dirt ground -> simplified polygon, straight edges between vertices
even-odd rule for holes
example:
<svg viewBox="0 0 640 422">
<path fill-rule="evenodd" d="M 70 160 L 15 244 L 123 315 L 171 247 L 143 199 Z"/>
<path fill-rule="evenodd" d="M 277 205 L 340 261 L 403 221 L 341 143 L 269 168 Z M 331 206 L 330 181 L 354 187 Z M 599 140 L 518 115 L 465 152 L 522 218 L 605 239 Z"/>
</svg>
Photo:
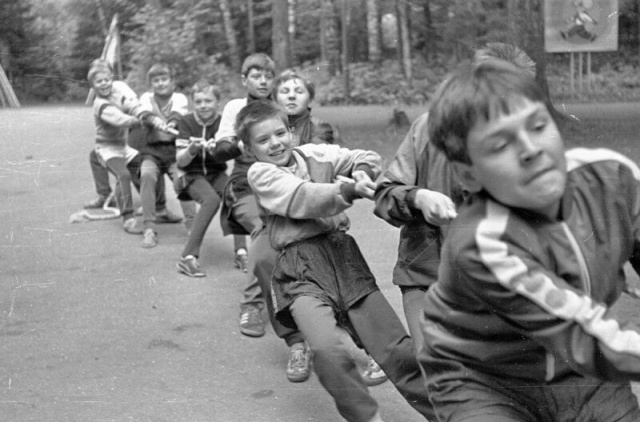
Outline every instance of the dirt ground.
<svg viewBox="0 0 640 422">
<path fill-rule="evenodd" d="M 221 235 L 217 216 L 214 220 L 203 245 L 201 263 L 209 276 L 196 280 L 176 273 L 175 265 L 187 235 L 181 224 L 159 226 L 159 246 L 149 250 L 140 248 L 141 237 L 125 234 L 119 220 L 96 221 L 82 224 L 69 224 L 69 217 L 95 195 L 88 164 L 88 154 L 93 145 L 94 129 L 90 108 L 68 106 L 0 110 L 0 233 L 2 240 L 0 252 L 0 421 L 152 421 L 156 422 L 205 421 L 341 421 L 331 399 L 313 375 L 307 383 L 291 384 L 285 379 L 286 346 L 269 327 L 266 336 L 255 340 L 238 333 L 238 302 L 245 275 L 232 266 L 232 240 Z M 372 215 L 371 203 L 359 201 L 350 212 L 353 233 L 388 299 L 402 317 L 399 290 L 389 283 L 398 241 L 398 231 Z M 383 418 L 389 422 L 424 421 L 387 382 L 371 390 L 380 403 Z M 169 186 L 169 207 L 179 213 L 179 207 Z M 363 356 L 355 349 L 356 358 L 362 363 Z M 637 315 L 637 310 L 628 304 L 631 314 Z"/>
</svg>

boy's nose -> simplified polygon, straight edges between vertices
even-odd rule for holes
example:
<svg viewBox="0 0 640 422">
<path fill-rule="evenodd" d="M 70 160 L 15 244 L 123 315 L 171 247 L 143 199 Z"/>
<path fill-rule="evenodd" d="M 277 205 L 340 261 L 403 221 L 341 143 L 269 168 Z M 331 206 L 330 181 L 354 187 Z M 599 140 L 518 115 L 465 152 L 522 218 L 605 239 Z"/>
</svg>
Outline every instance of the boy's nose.
<svg viewBox="0 0 640 422">
<path fill-rule="evenodd" d="M 532 161 L 541 154 L 542 150 L 538 144 L 532 140 L 530 136 L 526 133 L 521 133 L 518 135 L 520 147 L 520 159 L 523 164 L 526 164 Z"/>
</svg>

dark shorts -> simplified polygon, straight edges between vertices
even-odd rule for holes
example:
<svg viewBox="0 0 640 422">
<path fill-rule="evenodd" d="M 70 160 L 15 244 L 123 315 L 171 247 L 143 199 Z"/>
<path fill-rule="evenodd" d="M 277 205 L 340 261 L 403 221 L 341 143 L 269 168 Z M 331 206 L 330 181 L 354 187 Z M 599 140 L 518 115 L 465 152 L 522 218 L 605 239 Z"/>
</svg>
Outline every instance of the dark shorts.
<svg viewBox="0 0 640 422">
<path fill-rule="evenodd" d="M 446 422 L 640 422 L 640 411 L 637 398 L 633 393 L 629 383 L 619 383 L 607 382 L 574 374 L 549 384 L 529 384 L 512 380 L 504 380 L 462 367 L 458 373 L 453 372 L 429 377 L 427 383 L 429 395 L 440 421 Z"/>
</svg>

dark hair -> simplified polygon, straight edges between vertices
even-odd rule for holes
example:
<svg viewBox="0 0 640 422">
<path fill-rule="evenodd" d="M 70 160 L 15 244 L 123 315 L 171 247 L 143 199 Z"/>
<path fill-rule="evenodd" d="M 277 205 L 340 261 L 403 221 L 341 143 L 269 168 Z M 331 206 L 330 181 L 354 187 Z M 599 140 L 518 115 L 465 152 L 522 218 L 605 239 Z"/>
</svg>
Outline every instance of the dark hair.
<svg viewBox="0 0 640 422">
<path fill-rule="evenodd" d="M 151 66 L 147 73 L 147 78 L 149 82 L 151 79 L 158 76 L 165 75 L 169 77 L 169 78 L 173 78 L 173 73 L 171 67 L 167 63 L 159 62 L 161 63 L 156 63 Z"/>
<path fill-rule="evenodd" d="M 290 80 L 299 80 L 305 87 L 309 93 L 310 100 L 313 100 L 315 97 L 315 85 L 309 78 L 302 74 L 297 72 L 292 69 L 288 69 L 279 74 L 273 84 L 273 92 L 272 97 L 275 98 L 277 94 L 278 87 L 282 84 Z"/>
<path fill-rule="evenodd" d="M 491 43 L 487 43 L 484 47 L 479 49 L 475 52 L 473 61 L 477 65 L 485 61 L 497 59 L 506 61 L 517 67 L 522 71 L 527 73 L 530 77 L 535 78 L 536 74 L 536 63 L 520 48 L 514 45 L 500 42 L 495 42 Z"/>
<path fill-rule="evenodd" d="M 241 74 L 246 77 L 251 69 L 256 69 L 270 72 L 275 75 L 275 64 L 271 57 L 266 54 L 262 53 L 254 53 L 245 58 L 241 68 Z"/>
<path fill-rule="evenodd" d="M 250 145 L 250 138 L 249 134 L 251 127 L 257 124 L 270 119 L 275 118 L 280 118 L 288 129 L 288 118 L 285 110 L 270 100 L 256 100 L 250 102 L 240 110 L 236 117 L 235 128 L 237 137 L 247 145 Z"/>
<path fill-rule="evenodd" d="M 216 85 L 211 83 L 205 79 L 201 79 L 192 86 L 191 91 L 191 97 L 193 98 L 195 94 L 201 92 L 205 92 L 205 93 L 210 91 L 219 102 L 221 97 L 221 93 L 220 88 Z"/>
<path fill-rule="evenodd" d="M 535 80 L 510 63 L 493 59 L 477 64 L 466 64 L 458 68 L 441 84 L 433 98 L 429 111 L 428 125 L 430 138 L 434 145 L 445 153 L 449 160 L 470 164 L 467 148 L 467 138 L 470 130 L 480 121 L 488 121 L 500 114 L 508 114 L 525 99 L 536 102 L 542 102 L 551 110 L 548 98 Z"/>
</svg>

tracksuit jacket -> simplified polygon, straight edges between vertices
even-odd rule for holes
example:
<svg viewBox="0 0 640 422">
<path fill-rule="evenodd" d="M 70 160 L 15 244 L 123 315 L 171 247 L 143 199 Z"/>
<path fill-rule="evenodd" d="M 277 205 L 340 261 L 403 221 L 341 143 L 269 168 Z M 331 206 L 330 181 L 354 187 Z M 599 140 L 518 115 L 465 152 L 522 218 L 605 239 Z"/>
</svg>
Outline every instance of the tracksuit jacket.
<svg viewBox="0 0 640 422">
<path fill-rule="evenodd" d="M 561 201 L 561 217 L 554 221 L 523 210 L 505 207 L 485 193 L 477 194 L 459 210 L 459 215 L 451 225 L 444 246 L 439 278 L 426 294 L 423 330 L 426 345 L 420 357 L 429 378 L 449 369 L 447 362 L 457 362 L 468 368 L 496 376 L 534 383 L 553 382 L 572 372 L 605 380 L 640 380 L 640 334 L 638 327 L 623 323 L 610 313 L 610 308 L 628 287 L 623 267 L 628 261 L 637 272 L 640 268 L 640 169 L 624 156 L 606 149 L 593 150 L 581 148 L 567 151 L 568 177 L 566 189 Z"/>
<path fill-rule="evenodd" d="M 436 282 L 440 260 L 440 252 L 445 228 L 429 224 L 425 220 L 421 212 L 415 205 L 415 192 L 420 188 L 436 191 L 448 196 L 457 204 L 462 201 L 463 191 L 459 183 L 455 182 L 451 167 L 445 155 L 434 147 L 429 141 L 427 130 L 428 114 L 424 113 L 413 123 L 384 175 L 378 182 L 375 197 L 375 215 L 395 226 L 401 228 L 398 252 L 398 259 L 393 271 L 393 283 L 405 287 L 427 287 Z"/>
</svg>

